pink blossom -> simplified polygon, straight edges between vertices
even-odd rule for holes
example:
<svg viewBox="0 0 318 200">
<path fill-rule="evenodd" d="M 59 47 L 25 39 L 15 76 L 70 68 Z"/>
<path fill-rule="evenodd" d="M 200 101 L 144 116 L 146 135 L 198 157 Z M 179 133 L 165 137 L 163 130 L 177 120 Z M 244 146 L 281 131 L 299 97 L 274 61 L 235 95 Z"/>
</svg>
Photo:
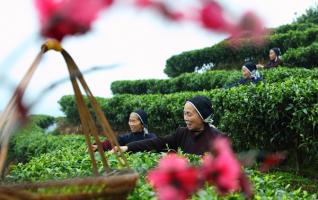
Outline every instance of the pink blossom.
<svg viewBox="0 0 318 200">
<path fill-rule="evenodd" d="M 193 167 L 189 166 L 188 162 L 185 158 L 178 156 L 175 154 L 170 154 L 160 160 L 159 165 L 156 169 L 154 169 L 148 173 L 147 179 L 157 192 L 159 199 L 185 199 L 198 189 L 199 185 L 199 177 L 197 169 Z"/>
<path fill-rule="evenodd" d="M 172 153 L 164 157 L 160 160 L 158 168 L 165 171 L 174 170 L 184 170 L 188 168 L 189 166 L 187 159 L 183 157 L 176 155 L 178 154 Z"/>
<path fill-rule="evenodd" d="M 150 6 L 154 4 L 153 0 L 135 0 L 134 3 L 135 1 L 135 5 L 142 8 Z"/>
<path fill-rule="evenodd" d="M 218 31 L 227 32 L 230 30 L 232 25 L 225 19 L 223 10 L 221 6 L 215 1 L 208 1 L 203 7 L 200 12 L 200 18 L 203 25 L 206 28 Z"/>
<path fill-rule="evenodd" d="M 211 184 L 215 185 L 217 189 L 218 193 L 223 195 L 227 193 L 232 192 L 239 191 L 240 189 L 244 189 L 244 191 L 249 192 L 251 191 L 250 186 L 248 180 L 244 179 L 242 181 L 243 173 L 239 162 L 236 158 L 231 148 L 230 142 L 227 138 L 219 137 L 214 140 L 212 144 L 212 152 L 214 153 L 214 157 L 211 155 L 207 155 L 203 158 L 202 171 L 203 175 L 202 177 Z"/>
<path fill-rule="evenodd" d="M 226 19 L 224 10 L 216 1 L 212 0 L 213 1 L 205 1 L 203 7 L 200 11 L 200 20 L 204 27 L 211 30 L 230 34 L 230 40 L 232 45 L 236 46 L 240 45 L 240 38 L 249 38 L 254 43 L 258 45 L 263 45 L 265 41 L 264 36 L 270 33 L 265 29 L 263 24 L 259 17 L 257 17 L 254 13 L 249 11 L 244 14 L 241 18 L 237 24 Z"/>
<path fill-rule="evenodd" d="M 41 28 L 41 34 L 46 37 L 54 38 L 58 40 L 61 40 L 67 35 L 81 34 L 87 32 L 90 28 L 92 23 L 97 17 L 100 11 L 105 8 L 109 6 L 113 3 L 113 0 L 35 0 L 35 4 L 38 11 L 40 20 Z"/>
<path fill-rule="evenodd" d="M 264 26 L 262 22 L 258 16 L 256 16 L 253 12 L 247 11 L 242 17 L 238 26 L 239 26 L 239 30 L 244 31 L 249 31 L 253 34 L 251 35 L 257 35 L 261 34 L 261 35 L 265 33 L 264 30 Z"/>
<path fill-rule="evenodd" d="M 268 154 L 264 156 L 264 157 L 261 161 L 260 170 L 261 172 L 265 172 L 269 170 L 272 166 L 276 165 L 283 161 L 286 157 L 286 154 L 281 152 L 276 152 L 278 153 Z"/>
<path fill-rule="evenodd" d="M 183 19 L 184 17 L 184 13 L 180 11 L 176 11 L 171 9 L 166 3 L 160 1 L 146 0 L 135 0 L 135 5 L 141 8 L 151 8 L 159 12 L 159 14 L 160 14 L 166 18 L 173 21 L 179 21 Z"/>
<path fill-rule="evenodd" d="M 173 187 L 169 186 L 164 186 L 158 190 L 158 199 L 161 200 L 183 200 L 187 199 L 187 195 L 183 192 L 181 192 L 177 189 Z"/>
<path fill-rule="evenodd" d="M 270 32 L 266 29 L 265 28 L 261 19 L 252 12 L 248 11 L 242 17 L 239 22 L 232 31 L 230 40 L 233 45 L 239 46 L 242 39 L 247 38 L 245 39 L 250 39 L 250 41 L 259 46 L 263 45 L 265 42 L 265 36 L 269 34 Z"/>
<path fill-rule="evenodd" d="M 176 11 L 169 9 L 167 5 L 162 2 L 157 2 L 159 3 L 154 4 L 154 8 L 158 10 L 159 12 L 160 13 L 165 17 L 173 21 L 178 21 L 182 19 L 183 19 L 184 16 L 182 12 Z"/>
<path fill-rule="evenodd" d="M 241 190 L 244 194 L 247 199 L 252 199 L 253 197 L 253 189 L 250 181 L 246 175 L 245 173 L 241 173 L 241 175 L 239 179 L 240 184 L 241 188 Z"/>
<path fill-rule="evenodd" d="M 204 158 L 203 166 L 202 167 L 204 176 L 209 183 L 214 185 L 218 188 L 217 189 L 220 194 L 225 194 L 229 192 L 233 192 L 238 190 L 239 188 L 240 165 L 239 164 L 231 155 L 227 154 L 219 154 L 219 156 L 215 158 L 209 155 Z"/>
</svg>

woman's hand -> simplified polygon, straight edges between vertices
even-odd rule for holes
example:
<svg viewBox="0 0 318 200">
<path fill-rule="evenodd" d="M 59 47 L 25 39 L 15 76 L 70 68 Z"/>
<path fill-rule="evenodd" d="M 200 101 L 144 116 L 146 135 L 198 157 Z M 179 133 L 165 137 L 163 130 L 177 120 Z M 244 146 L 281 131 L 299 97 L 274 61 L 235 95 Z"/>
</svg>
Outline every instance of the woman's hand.
<svg viewBox="0 0 318 200">
<path fill-rule="evenodd" d="M 96 152 L 98 147 L 96 146 L 98 145 L 94 144 L 92 145 L 92 149 L 95 153 Z"/>
<path fill-rule="evenodd" d="M 257 64 L 256 67 L 259 68 L 263 69 L 264 67 L 265 66 L 261 64 Z"/>
<path fill-rule="evenodd" d="M 92 144 L 94 145 L 91 145 L 91 148 L 93 152 L 96 152 L 98 149 L 96 144 Z M 89 152 L 89 148 L 86 148 L 86 152 Z"/>
<path fill-rule="evenodd" d="M 128 150 L 128 146 L 120 146 L 119 148 L 116 146 L 111 150 L 108 152 L 112 153 L 116 153 L 119 152 L 119 149 L 120 148 L 122 152 L 126 152 Z"/>
</svg>

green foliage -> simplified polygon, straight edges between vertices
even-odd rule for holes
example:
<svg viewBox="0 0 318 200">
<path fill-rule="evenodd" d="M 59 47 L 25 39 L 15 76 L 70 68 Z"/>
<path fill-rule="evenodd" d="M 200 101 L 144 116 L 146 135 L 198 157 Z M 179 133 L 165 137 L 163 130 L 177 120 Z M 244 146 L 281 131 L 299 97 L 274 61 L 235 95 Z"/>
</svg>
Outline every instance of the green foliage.
<svg viewBox="0 0 318 200">
<path fill-rule="evenodd" d="M 313 23 L 318 24 L 318 6 L 316 5 L 306 10 L 306 13 L 299 17 L 298 18 L 296 21 L 299 23 Z"/>
<path fill-rule="evenodd" d="M 34 123 L 38 126 L 43 129 L 46 129 L 47 128 L 55 122 L 55 118 L 53 116 L 45 115 L 32 115 L 30 116 L 31 120 L 31 123 Z"/>
<path fill-rule="evenodd" d="M 205 64 L 212 63 L 214 69 L 240 69 L 246 59 L 253 60 L 256 62 L 263 62 L 264 60 L 268 60 L 268 52 L 271 47 L 280 47 L 283 54 L 289 49 L 307 46 L 316 41 L 318 33 L 318 26 L 314 27 L 303 30 L 288 31 L 285 33 L 274 34 L 266 37 L 267 42 L 265 46 L 258 46 L 250 42 L 250 39 L 242 39 L 240 47 L 234 47 L 230 42 L 226 40 L 211 47 L 201 49 L 182 53 L 172 57 L 167 60 L 165 72 L 169 77 L 176 77 L 183 73 L 195 71 L 195 68 L 200 69 Z M 284 63 L 289 66 L 294 64 L 289 60 L 284 60 Z M 299 59 L 297 61 L 302 62 Z M 302 66 L 301 64 L 296 66 Z"/>
<path fill-rule="evenodd" d="M 183 73 L 189 72 L 193 72 L 200 69 L 206 65 L 210 65 L 214 69 L 237 69 L 241 67 L 245 59 L 257 59 L 265 54 L 264 48 L 253 44 L 249 39 L 245 39 L 240 41 L 242 43 L 240 47 L 233 46 L 233 45 L 229 40 L 225 40 L 211 47 L 208 47 L 201 49 L 184 52 L 178 55 L 174 55 L 166 61 L 166 66 L 164 72 L 170 77 L 176 77 Z M 268 55 L 268 49 L 267 52 Z M 254 57 L 257 56 L 257 58 Z"/>
<path fill-rule="evenodd" d="M 313 28 L 317 28 L 318 26 L 317 24 L 313 23 L 290 23 L 292 24 L 288 24 L 282 25 L 273 30 L 273 34 L 276 34 L 285 33 L 289 31 L 305 31 L 306 29 Z"/>
<path fill-rule="evenodd" d="M 44 129 L 39 126 L 46 127 L 52 121 L 52 117 L 48 116 L 40 115 L 31 116 L 31 120 L 29 124 L 16 133 L 10 142 L 10 147 L 9 156 L 10 160 L 15 160 L 18 162 L 25 162 L 29 161 L 33 157 L 45 153 L 53 151 L 67 145 L 71 146 L 75 149 L 77 148 L 79 143 L 84 142 L 84 138 L 80 136 L 67 136 L 67 135 L 59 137 L 44 133 Z"/>
<path fill-rule="evenodd" d="M 233 139 L 235 148 L 238 150 L 255 149 L 254 148 L 273 151 L 278 150 L 286 150 L 294 152 L 298 155 L 306 155 L 306 157 L 301 156 L 304 160 L 311 161 L 317 159 L 318 147 L 317 139 L 318 123 L 317 101 L 318 97 L 318 81 L 314 79 L 301 79 L 291 78 L 279 83 L 242 86 L 226 90 L 224 89 L 215 89 L 210 91 L 194 92 L 186 92 L 164 95 L 159 94 L 153 95 L 117 95 L 110 99 L 105 99 L 105 103 L 103 109 L 111 124 L 116 129 L 121 129 L 126 126 L 129 113 L 136 108 L 142 108 L 149 114 L 149 129 L 154 132 L 160 134 L 167 134 L 173 131 L 179 126 L 184 126 L 183 115 L 183 107 L 185 100 L 196 95 L 206 95 L 211 99 L 215 112 L 214 120 L 216 126 L 226 133 Z M 67 113 L 67 110 L 63 111 L 68 116 L 75 118 Z M 72 99 L 71 95 L 62 98 Z"/>
<path fill-rule="evenodd" d="M 273 46 L 279 47 L 282 53 L 283 54 L 290 49 L 294 48 L 305 47 L 312 44 L 313 42 L 317 41 L 318 30 L 318 26 L 315 27 L 306 29 L 306 30 L 289 31 L 285 33 L 279 34 L 275 34 L 270 37 L 270 41 L 272 47 Z M 293 64 L 288 61 L 290 60 L 284 60 L 284 64 L 289 66 Z M 303 65 L 299 65 L 297 66 L 301 66 Z"/>
<path fill-rule="evenodd" d="M 200 91 L 226 87 L 227 85 L 235 82 L 239 80 L 242 76 L 240 71 L 213 70 L 202 73 L 186 73 L 179 76 L 175 78 L 167 79 L 158 79 L 127 81 L 129 80 L 121 81 L 116 81 L 112 83 L 111 87 L 113 94 L 157 94 L 155 93 L 165 94 L 188 91 Z M 281 67 L 268 70 L 264 70 L 261 72 L 265 79 L 267 83 L 282 82 L 288 78 L 295 77 L 305 78 L 309 77 L 314 78 L 318 78 L 318 70 L 309 70 L 301 68 L 290 68 Z"/>
<path fill-rule="evenodd" d="M 71 98 L 71 96 L 68 97 L 65 97 L 60 99 L 59 102 L 58 102 L 61 108 L 61 110 L 65 111 L 66 116 L 69 122 L 74 123 L 78 123 L 80 120 L 77 110 L 73 108 L 76 108 L 76 103 L 74 98 Z"/>
<path fill-rule="evenodd" d="M 33 182 L 37 181 L 54 180 L 76 177 L 84 177 L 92 175 L 92 169 L 88 154 L 86 153 L 83 144 L 82 146 L 75 151 L 73 148 L 66 146 L 62 148 L 42 155 L 38 157 L 34 157 L 29 163 L 12 166 L 10 173 L 5 180 L 8 182 L 18 182 L 29 181 Z M 292 182 L 289 178 L 291 175 L 287 173 L 281 174 L 262 174 L 256 170 L 246 169 L 246 172 L 251 179 L 254 186 L 255 194 L 255 199 L 273 199 L 277 198 L 282 199 L 316 199 L 318 194 L 310 193 L 300 188 L 295 189 L 291 186 Z M 143 153 L 130 154 L 126 154 L 129 165 L 139 173 L 140 177 L 136 187 L 129 196 L 128 199 L 140 199 L 142 200 L 155 199 L 155 194 L 151 187 L 146 181 L 145 177 L 148 170 L 153 168 L 157 165 L 158 161 L 164 154 L 150 153 Z M 191 199 L 195 200 L 202 199 L 245 199 L 240 193 L 231 194 L 224 197 L 218 197 L 213 187 L 207 185 L 204 189 L 195 194 Z M 118 163 L 114 155 L 106 153 L 108 159 L 111 167 L 118 169 L 119 167 Z M 190 155 L 184 155 L 190 159 L 191 165 L 197 165 L 200 160 L 200 156 Z M 102 166 L 100 160 L 98 160 L 98 166 L 101 172 Z M 294 178 L 298 178 L 297 176 L 293 176 Z"/>
<path fill-rule="evenodd" d="M 228 84 L 238 80 L 241 76 L 241 72 L 237 71 L 230 71 L 218 70 L 216 71 L 210 71 L 202 74 L 196 73 L 187 73 L 175 78 L 158 80 L 153 79 L 147 80 L 125 81 L 116 81 L 112 83 L 111 87 L 113 94 L 153 94 L 157 93 L 166 94 L 179 92 L 184 91 L 193 91 L 208 90 L 216 88 L 221 88 Z"/>
<path fill-rule="evenodd" d="M 265 44 L 261 46 L 254 43 L 252 38 L 243 38 L 238 40 L 239 46 L 232 44 L 231 39 L 227 39 L 210 47 L 184 52 L 173 56 L 167 59 L 164 71 L 169 77 L 176 77 L 184 73 L 193 72 L 205 68 L 207 65 L 214 69 L 239 69 L 246 60 L 250 60 L 262 63 L 267 62 L 269 49 L 275 47 L 280 47 L 282 55 L 290 49 L 304 48 L 317 41 L 318 27 L 316 20 L 299 20 L 299 23 L 294 23 L 280 26 L 273 31 L 271 35 L 264 36 Z M 293 59 L 284 60 L 284 64 L 287 66 L 302 66 L 303 59 L 300 57 L 293 57 Z M 312 66 L 317 66 L 315 60 L 311 60 L 307 56 L 305 67 L 309 65 Z M 317 13 L 317 9 L 316 7 L 312 13 Z M 317 46 L 315 45 L 310 48 L 317 48 Z"/>
<path fill-rule="evenodd" d="M 305 47 L 293 48 L 289 49 L 284 55 L 283 57 L 284 61 L 287 66 L 302 66 L 308 68 L 313 68 L 318 66 L 318 42 L 315 42 L 310 45 Z"/>
</svg>

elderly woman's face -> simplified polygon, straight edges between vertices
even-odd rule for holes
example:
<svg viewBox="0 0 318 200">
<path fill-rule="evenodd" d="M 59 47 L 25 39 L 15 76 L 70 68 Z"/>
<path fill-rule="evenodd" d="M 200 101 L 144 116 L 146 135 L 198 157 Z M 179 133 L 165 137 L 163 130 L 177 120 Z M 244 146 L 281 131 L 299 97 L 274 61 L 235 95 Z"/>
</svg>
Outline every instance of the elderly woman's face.
<svg viewBox="0 0 318 200">
<path fill-rule="evenodd" d="M 129 122 L 128 123 L 131 130 L 131 132 L 141 132 L 143 130 L 143 126 L 137 114 L 133 113 L 131 113 L 129 118 Z"/>
<path fill-rule="evenodd" d="M 204 123 L 202 119 L 194 107 L 191 103 L 187 102 L 184 106 L 184 120 L 186 124 L 188 129 L 196 131 L 203 130 L 204 127 Z"/>
<path fill-rule="evenodd" d="M 275 60 L 277 56 L 275 52 L 272 50 L 269 51 L 269 56 L 270 60 Z"/>
<path fill-rule="evenodd" d="M 251 78 L 251 74 L 248 69 L 247 70 L 244 66 L 242 69 L 242 73 L 243 77 L 245 77 L 247 79 Z"/>
</svg>

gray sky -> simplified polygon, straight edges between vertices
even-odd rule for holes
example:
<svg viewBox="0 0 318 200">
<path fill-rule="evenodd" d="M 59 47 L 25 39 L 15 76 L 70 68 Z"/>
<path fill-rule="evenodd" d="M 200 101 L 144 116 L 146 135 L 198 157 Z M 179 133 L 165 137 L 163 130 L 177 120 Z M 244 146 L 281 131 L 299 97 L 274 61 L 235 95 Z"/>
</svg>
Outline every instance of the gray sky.
<svg viewBox="0 0 318 200">
<path fill-rule="evenodd" d="M 176 24 L 167 22 L 150 11 L 141 12 L 132 8 L 115 6 L 103 14 L 99 20 L 95 23 L 92 31 L 84 36 L 66 38 L 62 45 L 72 56 L 82 71 L 94 66 L 103 66 L 113 64 L 121 64 L 120 67 L 110 70 L 100 71 L 87 75 L 86 79 L 92 91 L 96 96 L 111 97 L 110 84 L 114 80 L 161 78 L 167 78 L 163 71 L 166 59 L 175 54 L 185 51 L 210 46 L 224 38 L 224 35 L 208 32 L 194 25 L 188 24 Z M 0 11 L 2 15 L 0 22 L 2 29 L 0 41 L 1 46 L 0 51 L 0 110 L 2 110 L 10 97 L 13 86 L 18 83 L 38 52 L 43 41 L 38 35 L 38 27 L 37 16 L 33 6 L 32 0 L 12 0 L 1 2 Z M 267 27 L 274 27 L 291 22 L 308 8 L 316 4 L 318 0 L 296 0 L 292 1 L 282 0 L 224 0 L 219 2 L 224 5 L 231 18 L 237 19 L 244 11 L 251 10 L 258 14 L 264 21 Z M 67 76 L 66 66 L 61 55 L 55 52 L 49 52 L 44 57 L 27 91 L 26 102 L 38 96 L 39 91 L 54 81 Z M 54 89 L 49 95 L 42 97 L 41 101 L 31 112 L 55 115 L 61 115 L 57 102 L 63 95 L 72 94 L 71 84 L 67 82 Z"/>
</svg>

